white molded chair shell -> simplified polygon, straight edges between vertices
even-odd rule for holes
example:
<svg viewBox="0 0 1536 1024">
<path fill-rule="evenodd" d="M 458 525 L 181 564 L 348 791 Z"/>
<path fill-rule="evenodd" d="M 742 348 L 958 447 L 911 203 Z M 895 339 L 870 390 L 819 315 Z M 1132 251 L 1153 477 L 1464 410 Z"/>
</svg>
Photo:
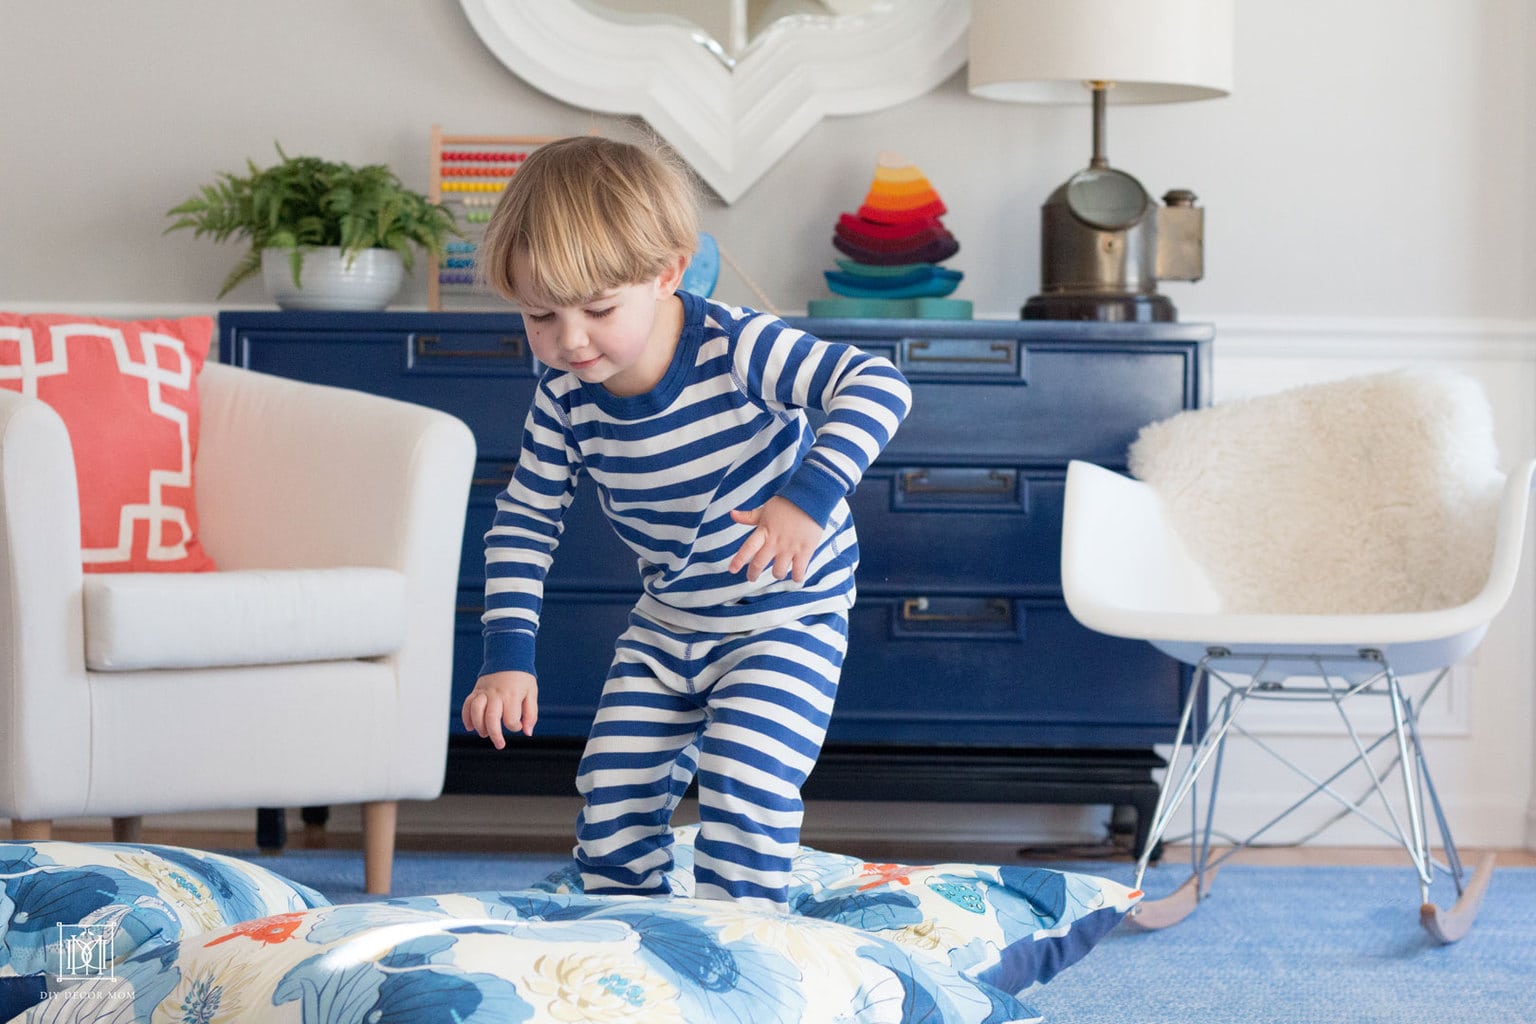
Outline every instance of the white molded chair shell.
<svg viewBox="0 0 1536 1024">
<path fill-rule="evenodd" d="M 1477 646 L 1491 621 L 1509 600 L 1519 569 L 1535 461 L 1527 463 L 1508 475 L 1500 503 L 1496 541 L 1489 575 L 1481 591 L 1464 604 L 1424 612 L 1349 615 L 1235 614 L 1223 611 L 1222 600 L 1169 523 L 1159 497 L 1150 485 L 1090 463 L 1075 461 L 1069 465 L 1064 503 L 1062 551 L 1062 584 L 1067 607 L 1081 624 L 1108 635 L 1145 640 L 1184 663 L 1196 665 L 1214 645 L 1241 655 L 1248 652 L 1304 657 L 1324 653 L 1352 655 L 1362 649 L 1381 650 L 1400 674 L 1408 675 L 1452 665 Z M 1228 659 L 1227 669 L 1242 672 L 1242 665 Z"/>
</svg>

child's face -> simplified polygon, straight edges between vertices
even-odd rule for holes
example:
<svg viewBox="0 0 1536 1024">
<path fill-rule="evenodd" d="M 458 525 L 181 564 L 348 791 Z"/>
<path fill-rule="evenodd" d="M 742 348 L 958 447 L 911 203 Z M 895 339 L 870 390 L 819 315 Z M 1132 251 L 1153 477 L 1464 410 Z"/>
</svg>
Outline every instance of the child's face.
<svg viewBox="0 0 1536 1024">
<path fill-rule="evenodd" d="M 659 381 L 671 357 L 672 346 L 656 344 L 667 331 L 658 329 L 658 314 L 664 303 L 676 302 L 672 292 L 678 282 L 670 271 L 646 281 L 607 289 L 580 305 L 560 306 L 526 294 L 520 302 L 529 343 L 536 357 L 551 368 L 573 372 L 585 383 L 602 384 L 615 394 L 630 395 L 647 391 Z M 528 280 L 529 267 L 525 255 L 514 256 L 514 272 L 518 280 Z"/>
</svg>

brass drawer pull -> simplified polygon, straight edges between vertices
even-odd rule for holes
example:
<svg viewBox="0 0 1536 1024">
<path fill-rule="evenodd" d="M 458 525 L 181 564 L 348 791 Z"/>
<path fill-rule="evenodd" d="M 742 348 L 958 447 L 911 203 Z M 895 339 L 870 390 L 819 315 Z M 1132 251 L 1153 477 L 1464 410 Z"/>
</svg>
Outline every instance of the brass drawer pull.
<svg viewBox="0 0 1536 1024">
<path fill-rule="evenodd" d="M 970 356 L 935 354 L 930 351 L 933 344 L 930 340 L 909 340 L 907 348 L 907 357 L 909 362 L 914 363 L 927 362 L 932 363 L 975 364 L 1007 366 L 1013 366 L 1014 345 L 1008 342 L 992 342 L 987 349 L 987 354 Z"/>
<path fill-rule="evenodd" d="M 963 494 L 993 496 L 1011 494 L 1015 489 L 1018 477 L 1014 471 L 992 469 L 987 472 L 984 482 L 968 485 L 949 485 L 932 482 L 928 470 L 924 469 L 905 470 L 902 475 L 902 488 L 906 494 Z"/>
<path fill-rule="evenodd" d="M 420 357 L 459 358 L 521 359 L 525 356 L 525 339 L 520 335 L 503 335 L 497 338 L 498 347 L 494 349 L 442 349 L 442 337 L 437 335 L 416 335 L 415 353 Z"/>
<path fill-rule="evenodd" d="M 1008 622 L 1011 616 L 1010 601 L 1002 598 L 989 598 L 980 614 L 961 614 L 930 611 L 928 597 L 905 598 L 901 607 L 902 620 L 912 622 L 975 623 L 992 624 Z"/>
</svg>

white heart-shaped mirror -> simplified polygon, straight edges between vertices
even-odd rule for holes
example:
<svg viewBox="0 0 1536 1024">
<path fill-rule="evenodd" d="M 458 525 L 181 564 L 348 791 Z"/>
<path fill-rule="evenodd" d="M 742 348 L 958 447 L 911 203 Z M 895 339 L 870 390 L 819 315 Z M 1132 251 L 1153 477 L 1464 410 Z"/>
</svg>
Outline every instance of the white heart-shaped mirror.
<svg viewBox="0 0 1536 1024">
<path fill-rule="evenodd" d="M 642 16 L 582 0 L 459 0 L 475 32 L 504 65 L 538 89 L 565 102 L 600 112 L 642 116 L 727 204 L 736 200 L 824 117 L 870 112 L 918 97 L 954 74 L 965 62 L 969 0 L 864 0 L 856 5 L 824 4 L 831 12 L 850 5 L 856 13 L 800 14 L 774 19 L 750 38 L 723 44 L 701 26 L 673 16 Z"/>
</svg>

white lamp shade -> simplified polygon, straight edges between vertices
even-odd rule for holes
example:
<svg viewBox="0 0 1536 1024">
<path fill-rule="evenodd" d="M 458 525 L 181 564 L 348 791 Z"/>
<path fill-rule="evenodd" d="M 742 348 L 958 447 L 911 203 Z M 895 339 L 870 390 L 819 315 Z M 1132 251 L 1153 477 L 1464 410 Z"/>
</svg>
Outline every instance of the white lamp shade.
<svg viewBox="0 0 1536 1024">
<path fill-rule="evenodd" d="M 1113 82 L 1106 98 L 1115 103 L 1154 103 L 1217 98 L 1232 91 L 1234 0 L 973 0 L 969 39 L 969 92 L 983 98 L 1034 103 L 1088 103 L 1092 92 L 1083 85 L 1090 81 Z"/>
</svg>

